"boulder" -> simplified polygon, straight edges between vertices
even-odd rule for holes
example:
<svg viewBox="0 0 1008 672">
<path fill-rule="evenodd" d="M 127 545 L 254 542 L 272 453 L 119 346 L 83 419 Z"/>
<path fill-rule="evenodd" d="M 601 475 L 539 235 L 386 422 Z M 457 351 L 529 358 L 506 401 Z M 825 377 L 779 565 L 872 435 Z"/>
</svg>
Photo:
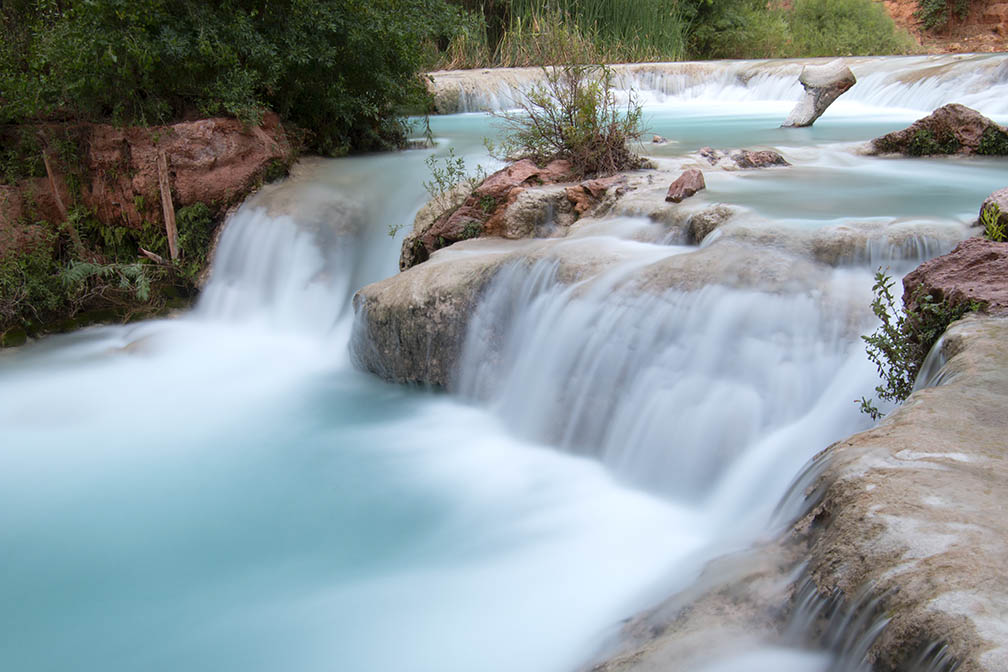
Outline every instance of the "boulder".
<svg viewBox="0 0 1008 672">
<path fill-rule="evenodd" d="M 905 307 L 911 312 L 916 309 L 915 297 L 922 287 L 922 295 L 931 295 L 934 301 L 939 302 L 944 300 L 953 305 L 976 301 L 984 305 L 987 313 L 994 314 L 1008 314 L 1008 243 L 997 243 L 981 238 L 968 238 L 949 253 L 925 262 L 903 279 L 904 292 L 903 299 Z"/>
<path fill-rule="evenodd" d="M 694 195 L 699 191 L 706 188 L 705 181 L 702 172 L 697 169 L 687 169 L 674 181 L 670 184 L 665 200 L 670 202 L 679 203 L 685 199 Z"/>
<path fill-rule="evenodd" d="M 798 79 L 804 88 L 803 98 L 794 107 L 784 123 L 783 127 L 804 127 L 811 126 L 837 98 L 852 87 L 856 82 L 856 78 L 842 60 L 838 59 L 825 64 L 804 66 Z"/>
<path fill-rule="evenodd" d="M 930 115 L 915 122 L 905 129 L 887 134 L 871 141 L 867 150 L 867 154 L 896 154 L 908 156 L 923 156 L 948 154 L 971 155 L 1008 155 L 1008 130 L 976 111 L 960 104 L 952 103 L 937 109 Z"/>
</svg>

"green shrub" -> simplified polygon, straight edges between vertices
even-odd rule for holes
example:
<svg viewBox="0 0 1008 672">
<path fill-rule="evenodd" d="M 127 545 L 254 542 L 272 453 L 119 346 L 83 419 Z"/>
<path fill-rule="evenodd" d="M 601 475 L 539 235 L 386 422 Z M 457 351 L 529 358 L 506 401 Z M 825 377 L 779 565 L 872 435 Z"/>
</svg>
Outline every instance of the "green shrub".
<svg viewBox="0 0 1008 672">
<path fill-rule="evenodd" d="M 967 16 L 970 4 L 969 0 L 917 0 L 917 9 L 914 14 L 917 19 L 921 21 L 926 30 L 945 28 L 953 14 L 961 20 Z"/>
<path fill-rule="evenodd" d="M 640 138 L 641 107 L 631 98 L 624 110 L 616 101 L 612 70 L 603 66 L 572 65 L 546 69 L 543 83 L 532 88 L 519 103 L 521 113 L 501 115 L 506 127 L 504 141 L 497 151 L 500 156 L 511 160 L 529 158 L 541 166 L 555 159 L 568 160 L 575 175 L 606 175 L 642 166 L 642 160 L 628 148 L 627 143 Z"/>
<path fill-rule="evenodd" d="M 165 122 L 196 113 L 203 115 L 230 114 L 250 123 L 258 120 L 264 109 L 273 109 L 286 120 L 310 131 L 309 148 L 331 154 L 390 147 L 405 140 L 399 113 L 420 104 L 426 95 L 417 73 L 424 66 L 422 44 L 452 29 L 457 13 L 442 0 L 220 0 L 17 0 L 0 6 L 0 22 L 6 33 L 0 52 L 0 125 L 36 118 L 66 118 L 148 124 Z"/>
<path fill-rule="evenodd" d="M 961 147 L 954 134 L 949 133 L 939 138 L 929 130 L 921 129 L 916 132 L 906 147 L 906 153 L 911 156 L 924 156 L 953 154 Z"/>
<path fill-rule="evenodd" d="M 905 400 L 911 393 L 917 376 L 928 353 L 949 325 L 969 312 L 983 309 L 983 305 L 975 301 L 954 303 L 924 293 L 923 285 L 917 288 L 911 303 L 916 309 L 908 314 L 901 309 L 891 291 L 895 281 L 880 268 L 876 273 L 873 288 L 874 298 L 870 308 L 882 324 L 871 335 L 862 336 L 869 360 L 875 364 L 883 382 L 874 388 L 879 399 L 898 402 Z M 859 401 L 862 411 L 876 420 L 882 416 L 873 401 L 863 397 Z"/>
<path fill-rule="evenodd" d="M 911 36 L 898 31 L 881 2 L 870 0 L 796 0 L 787 17 L 792 35 L 794 56 L 866 55 L 908 53 L 914 50 L 915 46 Z"/>
<path fill-rule="evenodd" d="M 981 155 L 996 156 L 1008 156 L 1008 133 L 1000 129 L 993 126 L 988 126 L 982 135 L 978 146 L 977 153 Z"/>
</svg>

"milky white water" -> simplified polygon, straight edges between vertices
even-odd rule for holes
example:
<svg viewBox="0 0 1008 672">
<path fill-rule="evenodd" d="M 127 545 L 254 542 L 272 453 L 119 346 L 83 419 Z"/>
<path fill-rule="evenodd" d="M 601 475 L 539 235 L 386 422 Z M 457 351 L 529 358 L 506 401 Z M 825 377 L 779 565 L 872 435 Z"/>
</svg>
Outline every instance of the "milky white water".
<svg viewBox="0 0 1008 672">
<path fill-rule="evenodd" d="M 626 616 L 692 581 L 705 560 L 766 535 L 774 507 L 804 463 L 829 443 L 868 425 L 852 402 L 877 382 L 856 335 L 873 327 L 867 308 L 874 264 L 882 259 L 900 273 L 955 243 L 987 193 L 1004 186 L 1004 163 L 991 160 L 885 160 L 855 156 L 852 144 L 906 125 L 933 103 L 934 89 L 1006 121 L 1003 95 L 992 85 L 987 98 L 955 58 L 941 63 L 942 80 L 908 75 L 936 66 L 934 60 L 870 60 L 857 86 L 811 129 L 777 129 L 795 99 L 795 88 L 773 72 L 740 88 L 734 63 L 716 64 L 724 77 L 702 90 L 670 89 L 647 95 L 650 129 L 676 141 L 652 150 L 659 160 L 675 161 L 704 144 L 721 148 L 776 146 L 796 165 L 785 172 L 711 173 L 698 202 L 737 203 L 748 226 L 803 231 L 868 222 L 879 227 L 920 227 L 922 243 L 894 249 L 882 238 L 857 261 L 824 271 L 806 290 L 776 293 L 712 286 L 698 292 L 632 293 L 626 287 L 648 264 L 692 249 L 626 240 L 651 225 L 631 217 L 604 222 L 585 239 L 626 251 L 626 262 L 595 282 L 570 287 L 557 283 L 551 264 L 502 271 L 477 311 L 456 384 L 448 394 L 391 386 L 353 368 L 347 353 L 354 290 L 396 272 L 398 241 L 385 234 L 389 225 L 408 224 L 424 199 L 425 151 L 314 163 L 298 178 L 265 190 L 235 214 L 221 240 L 210 283 L 195 309 L 177 318 L 87 330 L 0 354 L 0 670 L 565 671 L 589 659 Z M 709 670 L 824 670 L 831 657 L 778 642 L 740 653 L 728 642 L 711 655 Z M 488 163 L 479 141 L 496 130 L 483 114 L 432 119 L 441 155 L 451 146 L 470 161 Z M 1004 72 L 1004 61 L 984 61 L 984 71 Z"/>
</svg>

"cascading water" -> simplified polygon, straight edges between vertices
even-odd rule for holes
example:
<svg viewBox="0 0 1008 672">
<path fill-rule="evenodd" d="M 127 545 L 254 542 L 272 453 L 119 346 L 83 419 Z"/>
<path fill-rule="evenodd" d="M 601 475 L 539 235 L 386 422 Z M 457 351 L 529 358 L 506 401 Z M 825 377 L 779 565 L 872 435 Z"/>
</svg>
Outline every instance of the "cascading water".
<svg viewBox="0 0 1008 672">
<path fill-rule="evenodd" d="M 390 386 L 352 368 L 347 352 L 353 290 L 395 272 L 398 246 L 385 229 L 408 222 L 423 200 L 424 152 L 310 163 L 293 180 L 265 190 L 235 214 L 222 236 L 210 281 L 194 311 L 173 319 L 85 330 L 0 355 L 0 668 L 23 670 L 459 670 L 572 670 L 589 658 L 624 617 L 694 580 L 704 563 L 719 552 L 744 547 L 773 527 L 772 510 L 804 463 L 831 441 L 866 426 L 851 399 L 870 392 L 876 381 L 857 336 L 872 327 L 867 307 L 874 264 L 888 263 L 897 275 L 962 238 L 977 203 L 1004 180 L 998 163 L 980 160 L 876 160 L 851 154 L 850 144 L 905 125 L 938 76 L 946 96 L 959 91 L 952 74 L 978 63 L 996 75 L 1006 61 L 876 59 L 869 62 L 877 96 L 850 92 L 854 106 L 835 105 L 812 129 L 776 129 L 793 98 L 793 83 L 755 97 L 768 102 L 725 109 L 747 64 L 708 64 L 729 85 L 704 93 L 664 93 L 647 107 L 655 131 L 679 141 L 655 153 L 672 161 L 704 143 L 724 147 L 776 143 L 796 165 L 785 173 L 712 174 L 697 200 L 740 205 L 740 222 L 704 243 L 710 255 L 728 244 L 781 246 L 806 255 L 819 231 L 868 227 L 868 242 L 803 281 L 776 290 L 714 282 L 696 292 L 673 286 L 642 290 L 641 276 L 697 252 L 639 235 L 645 224 L 624 217 L 605 220 L 579 243 L 619 248 L 623 261 L 589 282 L 562 284 L 550 259 L 501 271 L 474 316 L 455 395 Z M 833 655 L 767 645 L 736 653 L 726 644 L 711 653 L 707 669 L 826 670 Z M 484 115 L 432 119 L 435 133 L 473 164 L 483 157 L 478 138 L 495 130 Z M 964 85 L 978 108 L 1005 121 L 996 85 L 986 98 L 967 77 Z"/>
</svg>

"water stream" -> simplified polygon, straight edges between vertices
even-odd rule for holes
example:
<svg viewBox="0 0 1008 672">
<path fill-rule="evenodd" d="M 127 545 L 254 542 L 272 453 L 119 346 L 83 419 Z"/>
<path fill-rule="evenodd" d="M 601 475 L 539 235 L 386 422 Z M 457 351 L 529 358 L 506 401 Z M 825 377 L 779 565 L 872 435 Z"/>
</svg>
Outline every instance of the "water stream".
<svg viewBox="0 0 1008 672">
<path fill-rule="evenodd" d="M 652 223 L 616 216 L 584 235 L 599 246 L 623 246 L 628 261 L 591 283 L 560 285 L 549 262 L 502 271 L 477 311 L 456 386 L 447 393 L 392 386 L 353 368 L 347 353 L 355 289 L 395 273 L 400 239 L 387 236 L 389 226 L 408 224 L 424 200 L 427 150 L 305 164 L 294 179 L 265 189 L 234 215 L 221 239 L 210 282 L 195 309 L 177 317 L 53 337 L 0 355 L 0 670 L 417 671 L 573 670 L 590 658 L 621 620 L 693 581 L 703 564 L 717 553 L 745 547 L 769 531 L 774 507 L 804 463 L 829 443 L 869 425 L 851 401 L 877 384 L 857 334 L 871 329 L 870 276 L 880 262 L 901 273 L 963 238 L 982 198 L 1004 184 L 1003 161 L 953 159 L 876 160 L 852 153 L 853 144 L 905 125 L 932 107 L 935 87 L 915 74 L 938 68 L 943 102 L 966 101 L 1004 123 L 1008 115 L 1002 88 L 980 90 L 957 59 L 869 60 L 862 82 L 810 129 L 777 129 L 795 98 L 795 87 L 769 71 L 740 89 L 736 63 L 714 64 L 725 76 L 703 89 L 650 86 L 646 111 L 652 131 L 676 141 L 650 150 L 660 161 L 675 161 L 699 147 L 777 146 L 795 165 L 785 172 L 711 174 L 700 201 L 739 205 L 745 228 L 802 235 L 831 227 L 903 227 L 922 232 L 917 244 L 887 244 L 884 236 L 849 262 L 818 270 L 805 289 L 776 292 L 713 285 L 701 291 L 630 292 L 641 268 L 696 249 L 640 240 Z M 826 670 L 831 655 L 769 644 L 739 653 L 727 643 L 711 656 L 710 669 Z M 452 147 L 470 163 L 490 165 L 480 141 L 497 130 L 484 113 L 432 119 L 440 155 Z M 982 72 L 1004 79 L 1005 61 L 985 56 Z"/>
</svg>

